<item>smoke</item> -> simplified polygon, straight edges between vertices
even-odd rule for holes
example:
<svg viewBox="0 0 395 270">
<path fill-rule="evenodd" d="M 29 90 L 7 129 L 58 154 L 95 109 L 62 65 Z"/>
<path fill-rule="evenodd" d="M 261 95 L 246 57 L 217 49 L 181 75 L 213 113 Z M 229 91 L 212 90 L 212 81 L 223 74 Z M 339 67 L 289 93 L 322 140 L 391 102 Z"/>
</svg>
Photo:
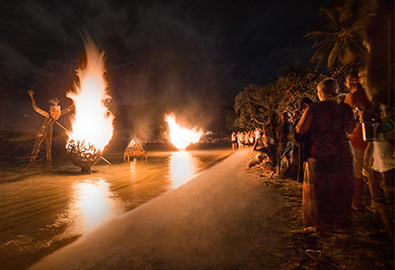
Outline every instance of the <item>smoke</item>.
<svg viewBox="0 0 395 270">
<path fill-rule="evenodd" d="M 226 90 L 230 88 L 226 67 L 218 50 L 218 39 L 213 36 L 199 32 L 185 17 L 179 9 L 159 4 L 140 8 L 136 18 L 137 22 L 130 33 L 122 38 L 122 60 L 129 60 L 117 65 L 109 65 L 108 72 L 110 82 L 113 92 L 114 101 L 122 108 L 120 112 L 123 116 L 121 121 L 130 136 L 143 139 L 160 134 L 160 128 L 168 128 L 163 118 L 166 113 L 174 112 L 184 125 L 192 127 L 196 126 L 206 129 L 222 115 L 208 114 L 207 105 L 230 103 L 233 95 L 226 94 Z"/>
<path fill-rule="evenodd" d="M 223 97 L 222 80 L 226 75 L 220 55 L 216 48 L 216 38 L 211 36 L 203 35 L 181 16 L 177 10 L 158 4 L 140 10 L 137 19 L 137 23 L 130 34 L 124 37 L 125 46 L 123 55 L 128 55 L 132 60 L 115 68 L 113 74 L 115 83 L 114 87 L 119 95 L 118 101 L 133 104 L 144 102 L 152 102 L 188 100 L 195 100 L 199 102 L 211 103 L 215 102 L 220 103 Z"/>
<path fill-rule="evenodd" d="M 88 33 L 105 53 L 108 72 L 115 101 L 119 104 L 134 104 L 153 101 L 196 100 L 200 102 L 222 104 L 231 102 L 232 96 L 223 95 L 227 86 L 224 82 L 229 81 L 227 66 L 222 57 L 219 46 L 221 39 L 215 35 L 198 29 L 198 25 L 189 18 L 188 7 L 176 3 L 160 4 L 155 2 L 139 1 L 132 3 L 125 3 L 107 0 L 95 1 L 57 1 L 50 3 L 31 0 L 8 6 L 10 15 L 1 18 L 3 25 L 9 25 L 9 29 L 5 29 L 4 45 L 10 44 L 31 60 L 33 65 L 39 70 L 44 68 L 48 61 L 60 61 L 67 65 L 74 65 L 75 70 L 78 66 L 78 60 L 83 54 L 83 44 L 80 33 Z M 35 73 L 31 75 L 33 81 L 39 74 Z"/>
</svg>

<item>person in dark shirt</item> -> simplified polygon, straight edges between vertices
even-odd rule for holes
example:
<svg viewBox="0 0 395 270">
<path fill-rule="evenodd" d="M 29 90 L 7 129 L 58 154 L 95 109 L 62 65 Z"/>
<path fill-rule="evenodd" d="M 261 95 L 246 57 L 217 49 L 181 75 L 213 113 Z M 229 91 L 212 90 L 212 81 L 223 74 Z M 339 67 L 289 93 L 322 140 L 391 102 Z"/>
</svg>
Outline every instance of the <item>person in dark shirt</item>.
<svg viewBox="0 0 395 270">
<path fill-rule="evenodd" d="M 286 167 L 287 169 L 290 165 L 291 160 L 292 156 L 293 144 L 289 136 L 292 132 L 294 126 L 290 119 L 291 116 L 289 112 L 283 112 L 281 115 L 281 122 L 277 130 L 278 138 L 279 138 L 278 143 L 278 147 L 277 166 L 277 170 L 274 176 L 279 176 L 280 174 L 281 168 L 281 164 L 284 157 L 286 158 Z"/>
<path fill-rule="evenodd" d="M 293 143 L 292 158 L 290 166 L 288 168 L 283 174 L 284 177 L 289 178 L 294 180 L 298 180 L 299 154 L 299 149 L 300 145 L 299 141 L 296 140 L 295 135 L 295 127 L 297 124 L 301 116 L 301 111 L 297 110 L 293 112 L 292 118 L 292 122 L 294 126 L 291 135 L 290 133 L 290 138 Z"/>
<path fill-rule="evenodd" d="M 296 133 L 295 128 L 298 123 L 300 118 L 294 122 L 294 127 L 292 136 L 294 144 L 294 150 L 297 148 L 297 152 L 293 151 L 293 155 L 298 155 L 298 157 L 293 156 L 293 162 L 298 163 L 297 174 L 297 181 L 301 183 L 303 182 L 304 173 L 303 168 L 303 162 L 306 161 L 309 154 L 311 143 L 310 139 L 311 133 L 310 131 L 303 134 Z M 311 106 L 313 102 L 309 97 L 305 97 L 301 99 L 300 104 L 299 111 L 303 112 Z"/>
</svg>

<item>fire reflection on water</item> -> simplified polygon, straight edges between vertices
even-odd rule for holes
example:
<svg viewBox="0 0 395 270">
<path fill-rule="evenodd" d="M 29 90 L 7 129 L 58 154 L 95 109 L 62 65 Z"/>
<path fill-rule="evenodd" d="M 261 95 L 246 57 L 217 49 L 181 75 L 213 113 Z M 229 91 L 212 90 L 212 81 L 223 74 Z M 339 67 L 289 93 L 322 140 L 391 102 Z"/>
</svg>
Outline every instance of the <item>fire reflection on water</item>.
<svg viewBox="0 0 395 270">
<path fill-rule="evenodd" d="M 137 172 L 136 167 L 137 160 L 135 159 L 133 159 L 130 163 L 130 177 L 132 181 L 136 179 Z"/>
<path fill-rule="evenodd" d="M 79 236 L 91 230 L 115 216 L 131 210 L 168 191 L 184 184 L 198 173 L 206 170 L 219 161 L 233 153 L 230 149 L 211 151 L 182 151 L 173 153 L 167 152 L 152 152 L 148 161 L 136 159 L 131 162 L 104 166 L 98 165 L 93 175 L 72 174 L 67 172 L 63 175 L 64 167 L 54 167 L 54 173 L 40 173 L 24 176 L 23 180 L 6 182 L 1 184 L 0 207 L 0 269 L 26 269 L 28 264 L 41 258 L 47 252 L 49 247 L 56 248 L 64 245 Z M 15 171 L 15 176 L 19 177 L 19 171 Z"/>
<path fill-rule="evenodd" d="M 112 198 L 116 198 L 109 189 L 109 184 L 102 178 L 96 178 L 94 179 L 87 179 L 75 184 L 73 187 L 73 205 L 71 208 L 75 215 L 80 217 L 76 221 L 78 229 L 83 231 L 87 231 L 95 227 L 112 216 L 117 214 L 122 207 L 119 206 L 117 201 Z"/>
<path fill-rule="evenodd" d="M 195 161 L 190 153 L 182 150 L 178 152 L 173 152 L 170 158 L 170 179 L 172 182 L 172 188 L 176 188 L 186 183 L 195 174 L 196 170 L 196 166 Z"/>
</svg>

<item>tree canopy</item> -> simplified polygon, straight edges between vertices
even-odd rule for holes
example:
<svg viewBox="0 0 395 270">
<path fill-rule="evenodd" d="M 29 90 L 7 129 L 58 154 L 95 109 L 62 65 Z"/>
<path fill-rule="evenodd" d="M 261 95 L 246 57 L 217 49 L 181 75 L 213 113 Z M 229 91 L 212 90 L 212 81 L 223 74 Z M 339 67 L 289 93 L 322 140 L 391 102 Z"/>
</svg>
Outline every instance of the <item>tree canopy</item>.
<svg viewBox="0 0 395 270">
<path fill-rule="evenodd" d="M 304 97 L 308 97 L 313 100 L 317 100 L 316 89 L 317 83 L 326 77 L 320 73 L 308 71 L 307 69 L 302 69 L 298 70 L 290 70 L 283 76 L 278 78 L 273 84 L 265 85 L 257 85 L 253 84 L 249 85 L 241 92 L 236 96 L 235 101 L 234 108 L 236 115 L 233 126 L 242 129 L 252 129 L 261 126 L 271 118 L 273 118 L 273 114 L 278 115 L 285 111 L 292 112 L 298 109 L 300 100 Z"/>
<path fill-rule="evenodd" d="M 348 0 L 343 6 L 330 9 L 323 9 L 321 10 L 327 19 L 327 24 L 324 29 L 311 32 L 305 35 L 314 39 L 313 48 L 317 48 L 311 59 L 312 62 L 318 61 L 316 68 L 320 67 L 326 61 L 328 69 L 335 65 L 348 65 L 357 63 L 364 65 L 368 53 L 364 28 L 375 14 L 376 2 L 372 0 L 363 1 L 355 0 Z"/>
</svg>

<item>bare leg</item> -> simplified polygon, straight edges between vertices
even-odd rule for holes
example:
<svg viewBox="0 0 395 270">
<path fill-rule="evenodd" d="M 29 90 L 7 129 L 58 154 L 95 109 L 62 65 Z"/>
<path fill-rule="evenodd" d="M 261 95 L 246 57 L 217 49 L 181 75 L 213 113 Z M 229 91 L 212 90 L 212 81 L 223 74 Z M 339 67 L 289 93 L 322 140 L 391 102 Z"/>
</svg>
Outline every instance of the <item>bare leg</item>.
<svg viewBox="0 0 395 270">
<path fill-rule="evenodd" d="M 359 210 L 363 209 L 362 200 L 361 200 L 363 188 L 365 184 L 362 178 L 355 178 L 354 187 L 354 193 L 352 201 L 352 208 L 355 210 Z"/>
</svg>

